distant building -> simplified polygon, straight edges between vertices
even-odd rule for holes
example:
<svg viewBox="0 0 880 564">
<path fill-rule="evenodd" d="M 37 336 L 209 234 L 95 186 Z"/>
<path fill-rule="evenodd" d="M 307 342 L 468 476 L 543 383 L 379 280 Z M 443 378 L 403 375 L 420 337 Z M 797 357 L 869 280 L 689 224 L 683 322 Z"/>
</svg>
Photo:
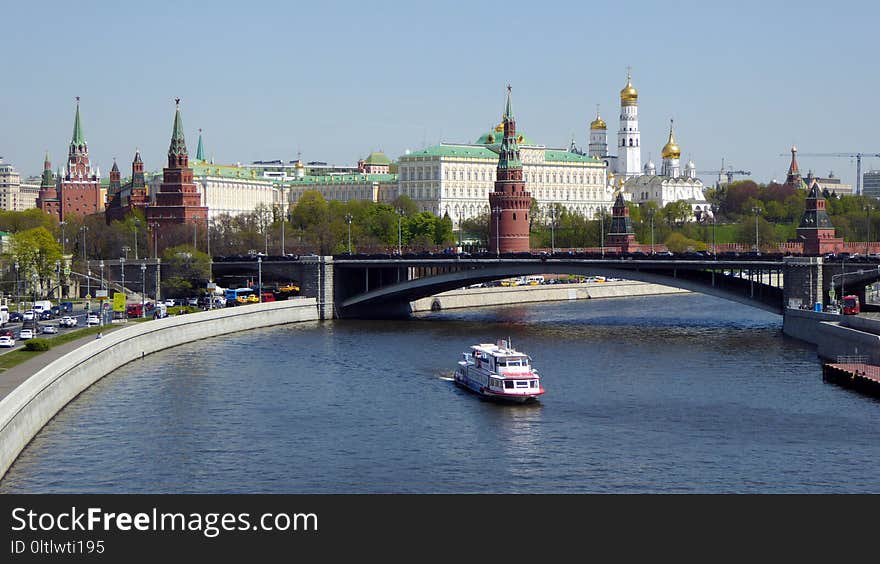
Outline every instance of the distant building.
<svg viewBox="0 0 880 564">
<path fill-rule="evenodd" d="M 105 213 L 107 222 L 123 219 L 135 209 L 145 213 L 149 200 L 146 175 L 139 150 L 136 150 L 132 165 L 132 173 L 130 178 L 124 185 L 121 180 L 121 175 L 115 160 L 111 169 Z"/>
<path fill-rule="evenodd" d="M 863 174 L 863 180 L 862 185 L 863 195 L 880 199 L 880 170 L 871 170 L 873 171 L 868 171 Z"/>
<path fill-rule="evenodd" d="M 802 178 L 796 158 L 797 148 L 793 146 L 791 149 L 791 163 L 786 178 L 786 180 L 783 185 L 784 186 L 799 190 L 806 190 L 810 188 Z"/>
<path fill-rule="evenodd" d="M 21 211 L 36 207 L 36 199 L 39 188 L 39 180 L 35 182 L 33 178 L 22 180 L 19 173 L 15 169 L 13 165 L 3 163 L 0 157 L 0 210 L 13 211 Z"/>
<path fill-rule="evenodd" d="M 805 185 L 809 188 L 815 183 L 824 196 L 848 196 L 853 195 L 853 185 L 842 183 L 839 177 L 834 176 L 833 172 L 829 172 L 828 178 L 815 177 L 811 171 L 804 178 Z"/>
</svg>

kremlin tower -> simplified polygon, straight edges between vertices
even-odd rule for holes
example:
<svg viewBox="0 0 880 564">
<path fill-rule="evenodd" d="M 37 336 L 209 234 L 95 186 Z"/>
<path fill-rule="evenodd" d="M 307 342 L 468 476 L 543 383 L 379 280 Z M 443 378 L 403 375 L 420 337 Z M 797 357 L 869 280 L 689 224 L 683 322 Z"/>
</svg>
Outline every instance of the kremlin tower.
<svg viewBox="0 0 880 564">
<path fill-rule="evenodd" d="M 835 237 L 835 230 L 827 213 L 825 200 L 822 196 L 817 183 L 814 183 L 805 201 L 805 210 L 802 216 L 801 221 L 796 231 L 798 237 L 804 244 L 803 255 L 808 256 L 823 255 L 830 252 L 836 252 L 842 247 L 843 239 Z M 796 162 L 792 161 L 796 171 Z M 796 149 L 792 148 L 793 157 Z"/>
<path fill-rule="evenodd" d="M 799 171 L 799 167 L 796 158 L 797 148 L 793 146 L 791 149 L 792 158 L 785 182 L 782 186 L 790 187 L 796 189 L 807 189 L 807 186 L 802 177 Z"/>
<path fill-rule="evenodd" d="M 79 97 L 77 97 L 76 113 L 72 138 L 69 147 L 68 164 L 65 172 L 57 179 L 55 194 L 49 189 L 41 187 L 37 203 L 38 208 L 63 220 L 72 215 L 90 215 L 103 210 L 100 186 L 100 171 L 96 168 L 93 172 L 90 166 L 87 144 L 84 137 L 80 118 Z"/>
<path fill-rule="evenodd" d="M 606 242 L 607 246 L 619 248 L 620 252 L 626 253 L 640 248 L 640 244 L 636 241 L 628 208 L 624 199 L 623 193 L 621 190 L 617 195 L 612 210 L 612 221 L 610 231 L 607 237 Z"/>
<path fill-rule="evenodd" d="M 188 155 L 183 130 L 178 98 L 176 102 L 176 111 L 173 124 L 172 136 L 168 154 L 168 166 L 163 169 L 163 181 L 159 190 L 155 196 L 155 203 L 146 208 L 146 218 L 148 223 L 153 224 L 160 229 L 168 224 L 201 223 L 207 221 L 208 208 L 201 205 L 201 196 L 193 180 L 193 170 L 188 165 Z"/>
<path fill-rule="evenodd" d="M 59 201 L 57 195 L 57 188 L 56 179 L 51 170 L 51 163 L 49 157 L 48 150 L 44 160 L 44 167 L 41 179 L 41 183 L 36 204 L 37 208 L 47 213 L 56 217 L 60 217 Z"/>
<path fill-rule="evenodd" d="M 490 230 L 489 251 L 498 253 L 525 252 L 530 251 L 528 215 L 531 203 L 531 194 L 525 191 L 525 183 L 523 179 L 523 169 L 517 142 L 516 126 L 511 104 L 511 88 L 508 84 L 507 100 L 502 120 L 503 130 L 503 137 L 500 148 L 494 191 L 489 193 L 490 215 Z"/>
</svg>

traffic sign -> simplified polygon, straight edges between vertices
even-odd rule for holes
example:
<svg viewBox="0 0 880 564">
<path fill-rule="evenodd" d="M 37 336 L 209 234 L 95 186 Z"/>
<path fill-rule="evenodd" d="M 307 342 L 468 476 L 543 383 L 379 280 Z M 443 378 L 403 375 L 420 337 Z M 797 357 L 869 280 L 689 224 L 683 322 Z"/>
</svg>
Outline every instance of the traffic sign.
<svg viewBox="0 0 880 564">
<path fill-rule="evenodd" d="M 125 312 L 126 302 L 126 294 L 116 292 L 113 296 L 113 312 Z"/>
</svg>

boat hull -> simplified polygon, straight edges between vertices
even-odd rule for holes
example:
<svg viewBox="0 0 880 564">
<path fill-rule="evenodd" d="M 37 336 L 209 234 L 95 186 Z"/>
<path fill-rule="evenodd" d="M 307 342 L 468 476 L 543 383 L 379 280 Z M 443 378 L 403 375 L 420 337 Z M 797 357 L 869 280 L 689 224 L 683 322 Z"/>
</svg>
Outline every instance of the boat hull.
<svg viewBox="0 0 880 564">
<path fill-rule="evenodd" d="M 482 399 L 499 403 L 516 404 L 524 404 L 537 402 L 540 395 L 544 393 L 543 388 L 539 388 L 538 392 L 527 394 L 506 394 L 494 392 L 488 389 L 479 382 L 470 378 L 460 370 L 455 371 L 454 381 L 456 385 L 473 393 Z"/>
</svg>

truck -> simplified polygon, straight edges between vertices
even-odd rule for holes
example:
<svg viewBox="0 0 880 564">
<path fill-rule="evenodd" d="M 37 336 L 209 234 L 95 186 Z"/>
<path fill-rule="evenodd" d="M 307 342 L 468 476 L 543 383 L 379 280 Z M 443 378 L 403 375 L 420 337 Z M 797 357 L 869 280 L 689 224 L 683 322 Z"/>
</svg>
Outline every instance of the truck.
<svg viewBox="0 0 880 564">
<path fill-rule="evenodd" d="M 45 311 L 51 311 L 52 306 L 51 301 L 47 300 L 38 300 L 33 302 L 33 311 L 36 313 L 42 313 Z"/>
<path fill-rule="evenodd" d="M 4 298 L 0 304 L 0 327 L 5 326 L 9 321 L 9 310 L 7 301 Z"/>
<path fill-rule="evenodd" d="M 848 295 L 843 297 L 842 304 L 843 305 L 842 312 L 845 315 L 856 315 L 860 313 L 860 302 L 858 296 L 854 295 Z"/>
</svg>

